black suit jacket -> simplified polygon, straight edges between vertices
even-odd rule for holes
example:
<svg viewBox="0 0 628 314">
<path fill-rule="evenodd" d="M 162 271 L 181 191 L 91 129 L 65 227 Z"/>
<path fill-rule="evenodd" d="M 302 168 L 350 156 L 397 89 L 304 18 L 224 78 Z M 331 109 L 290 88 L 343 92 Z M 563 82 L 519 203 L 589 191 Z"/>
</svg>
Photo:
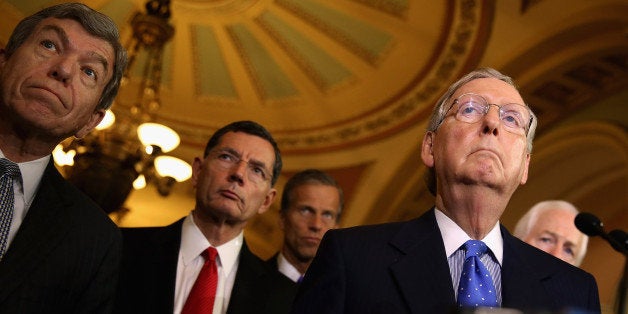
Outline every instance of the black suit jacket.
<svg viewBox="0 0 628 314">
<path fill-rule="evenodd" d="M 112 308 L 122 247 L 120 231 L 116 226 L 95 203 L 64 179 L 56 169 L 52 157 L 44 173 L 38 190 L 27 214 L 0 264 L 0 313 L 110 313 Z"/>
<path fill-rule="evenodd" d="M 124 243 L 123 254 L 118 293 L 116 301 L 115 313 L 173 313 L 177 262 L 179 252 L 183 218 L 170 225 L 163 227 L 129 228 L 122 228 Z M 244 241 L 240 252 L 238 268 L 227 312 L 231 314 L 260 313 L 286 313 L 290 310 L 287 306 L 286 296 L 280 293 L 290 283 L 289 279 L 275 275 L 273 271 L 266 266 L 263 261 L 252 253 Z"/>
<path fill-rule="evenodd" d="M 432 209 L 418 218 L 410 221 L 327 231 L 315 259 L 309 268 L 297 294 L 292 313 L 449 313 L 455 311 L 455 300 L 452 281 L 442 238 Z M 600 306 L 596 282 L 591 275 L 518 240 L 501 227 L 504 244 L 504 253 L 502 269 L 502 307 L 528 311 L 541 309 L 553 311 L 576 308 L 600 313 Z"/>
<path fill-rule="evenodd" d="M 285 296 L 282 300 L 286 303 L 282 306 L 286 309 L 284 313 L 289 313 L 289 309 L 290 310 L 300 284 L 293 281 L 278 270 L 278 257 L 279 253 L 277 253 L 265 261 L 266 265 L 275 272 L 275 276 L 279 276 L 284 278 L 288 280 L 288 283 L 284 285 L 280 285 L 282 290 L 277 292 Z"/>
</svg>

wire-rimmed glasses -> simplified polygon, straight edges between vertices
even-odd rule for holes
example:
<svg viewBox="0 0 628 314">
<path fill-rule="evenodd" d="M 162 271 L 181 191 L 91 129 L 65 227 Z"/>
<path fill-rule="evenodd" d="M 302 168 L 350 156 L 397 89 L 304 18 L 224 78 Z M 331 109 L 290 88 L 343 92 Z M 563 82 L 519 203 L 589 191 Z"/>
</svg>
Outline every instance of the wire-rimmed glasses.
<svg viewBox="0 0 628 314">
<path fill-rule="evenodd" d="M 244 160 L 234 152 L 227 150 L 219 150 L 210 153 L 210 158 L 216 165 L 225 170 L 230 170 L 244 161 L 247 165 L 246 170 L 247 179 L 257 184 L 272 180 L 272 173 L 264 167 L 263 163 L 253 160 Z"/>
<path fill-rule="evenodd" d="M 456 105 L 458 105 L 455 114 L 455 118 L 459 121 L 469 123 L 476 123 L 487 114 L 491 106 L 497 106 L 500 120 L 507 130 L 512 133 L 526 135 L 532 122 L 533 117 L 528 107 L 524 105 L 515 103 L 510 103 L 502 105 L 491 104 L 482 96 L 472 93 L 465 93 L 454 100 L 452 104 L 447 111 L 448 112 Z"/>
</svg>

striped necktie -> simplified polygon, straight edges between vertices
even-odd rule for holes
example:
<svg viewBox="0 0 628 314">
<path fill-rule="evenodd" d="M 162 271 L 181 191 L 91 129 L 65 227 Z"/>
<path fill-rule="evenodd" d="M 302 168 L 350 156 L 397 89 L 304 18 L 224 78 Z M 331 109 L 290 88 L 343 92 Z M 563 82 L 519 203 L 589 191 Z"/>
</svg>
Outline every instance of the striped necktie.
<svg viewBox="0 0 628 314">
<path fill-rule="evenodd" d="M 4 158 L 0 158 L 0 259 L 1 261 L 8 247 L 8 238 L 13 216 L 14 202 L 13 180 L 16 178 L 20 179 L 20 171 L 18 165 Z"/>
</svg>

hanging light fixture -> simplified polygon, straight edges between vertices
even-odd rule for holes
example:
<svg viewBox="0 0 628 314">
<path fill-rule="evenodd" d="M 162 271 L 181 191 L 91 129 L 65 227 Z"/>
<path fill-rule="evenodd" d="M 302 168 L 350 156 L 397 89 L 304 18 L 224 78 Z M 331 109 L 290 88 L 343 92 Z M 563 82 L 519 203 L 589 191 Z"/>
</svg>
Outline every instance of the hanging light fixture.
<svg viewBox="0 0 628 314">
<path fill-rule="evenodd" d="M 161 81 L 163 52 L 165 43 L 171 39 L 175 30 L 168 22 L 170 15 L 169 0 L 151 0 L 146 3 L 146 13 L 136 13 L 131 22 L 133 34 L 127 46 L 129 62 L 121 83 L 120 91 L 112 108 L 116 111 L 117 117 L 110 110 L 96 129 L 82 139 L 69 139 L 61 143 L 53 153 L 54 160 L 63 171 L 68 180 L 86 193 L 108 213 L 120 210 L 132 190 L 142 188 L 151 182 L 155 184 L 160 195 L 168 196 L 175 182 L 181 182 L 190 178 L 192 173 L 190 165 L 176 157 L 164 155 L 179 146 L 180 139 L 175 131 L 168 127 L 154 122 L 155 114 L 160 106 L 159 89 Z M 141 80 L 135 85 L 130 74 L 141 68 Z M 137 91 L 136 96 L 128 97 L 133 91 Z"/>
</svg>

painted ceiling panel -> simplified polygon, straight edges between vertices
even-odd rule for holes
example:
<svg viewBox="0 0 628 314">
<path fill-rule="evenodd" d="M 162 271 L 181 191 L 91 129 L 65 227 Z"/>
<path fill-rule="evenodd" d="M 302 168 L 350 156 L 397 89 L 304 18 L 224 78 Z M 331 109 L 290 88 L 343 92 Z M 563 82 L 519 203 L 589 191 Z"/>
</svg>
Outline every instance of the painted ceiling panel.
<svg viewBox="0 0 628 314">
<path fill-rule="evenodd" d="M 220 50 L 219 44 L 212 28 L 202 25 L 193 25 L 191 31 L 194 43 L 194 47 L 197 64 L 195 73 L 197 89 L 201 96 L 214 96 L 229 97 L 233 98 L 237 97 L 235 89 L 232 83 L 232 78 L 227 68 Z"/>
<path fill-rule="evenodd" d="M 301 0 L 297 1 L 293 0 L 279 0 L 277 3 L 292 11 L 342 44 L 369 63 L 374 64 L 380 59 L 391 43 L 392 39 L 390 35 L 354 17 L 332 9 L 313 1 Z"/>
<path fill-rule="evenodd" d="M 261 98 L 266 100 L 295 96 L 298 92 L 291 81 L 277 63 L 273 57 L 244 24 L 235 24 L 226 28 L 236 46 L 240 48 L 241 56 L 256 86 Z"/>
<path fill-rule="evenodd" d="M 353 75 L 342 64 L 318 45 L 309 39 L 306 35 L 295 29 L 270 12 L 266 12 L 257 19 L 262 25 L 288 53 L 301 68 L 310 79 L 323 91 L 327 91 L 336 85 L 349 79 Z"/>
</svg>

